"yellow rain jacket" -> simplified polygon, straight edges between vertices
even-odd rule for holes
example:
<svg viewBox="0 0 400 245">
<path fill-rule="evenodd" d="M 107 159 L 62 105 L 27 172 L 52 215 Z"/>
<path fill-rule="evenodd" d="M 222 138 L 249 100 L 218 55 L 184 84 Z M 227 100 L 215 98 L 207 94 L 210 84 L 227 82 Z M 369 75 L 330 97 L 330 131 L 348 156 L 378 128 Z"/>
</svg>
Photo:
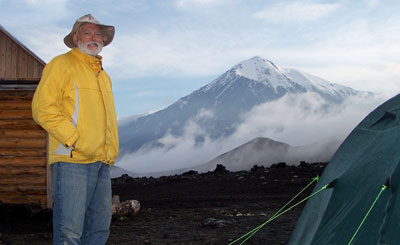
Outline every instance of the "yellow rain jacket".
<svg viewBox="0 0 400 245">
<path fill-rule="evenodd" d="M 111 165 L 115 162 L 119 147 L 117 121 L 112 90 L 112 83 L 106 72 L 102 69 L 101 56 L 93 57 L 81 52 L 78 48 L 74 48 L 69 52 L 56 57 L 45 66 L 41 80 L 34 95 L 32 105 L 33 119 L 49 133 L 49 164 L 60 161 L 74 163 L 92 163 L 98 161 Z M 75 148 L 71 147 L 76 141 Z"/>
</svg>

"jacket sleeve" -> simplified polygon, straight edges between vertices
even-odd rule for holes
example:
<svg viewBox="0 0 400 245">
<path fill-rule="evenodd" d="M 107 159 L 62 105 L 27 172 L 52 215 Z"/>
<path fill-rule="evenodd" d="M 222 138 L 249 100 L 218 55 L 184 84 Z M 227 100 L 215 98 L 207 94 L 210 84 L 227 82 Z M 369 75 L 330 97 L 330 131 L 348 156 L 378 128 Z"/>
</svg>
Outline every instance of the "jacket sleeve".
<svg viewBox="0 0 400 245">
<path fill-rule="evenodd" d="M 68 148 L 79 138 L 78 132 L 72 122 L 72 119 L 65 114 L 62 109 L 62 99 L 66 81 L 69 79 L 68 73 L 62 64 L 55 59 L 48 64 L 44 68 L 41 80 L 34 95 L 32 103 L 32 109 L 33 119 L 47 131 L 52 136 L 58 141 Z"/>
</svg>

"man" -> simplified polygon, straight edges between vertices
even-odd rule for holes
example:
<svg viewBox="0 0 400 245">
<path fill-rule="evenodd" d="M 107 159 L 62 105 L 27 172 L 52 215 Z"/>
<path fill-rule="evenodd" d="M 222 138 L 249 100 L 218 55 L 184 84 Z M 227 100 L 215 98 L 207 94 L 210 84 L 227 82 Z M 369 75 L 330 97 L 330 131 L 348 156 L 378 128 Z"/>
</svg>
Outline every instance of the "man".
<svg viewBox="0 0 400 245">
<path fill-rule="evenodd" d="M 35 93 L 32 104 L 33 119 L 49 133 L 48 161 L 51 166 L 52 175 L 53 207 L 53 234 L 54 244 L 105 244 L 108 238 L 111 219 L 111 182 L 109 168 L 114 162 L 118 154 L 118 141 L 117 122 L 113 97 L 111 80 L 102 67 L 102 57 L 98 55 L 104 46 L 110 44 L 114 36 L 114 27 L 101 24 L 89 14 L 77 19 L 71 31 L 64 39 L 64 43 L 71 48 L 69 52 L 56 57 L 46 65 L 40 82 Z"/>
</svg>

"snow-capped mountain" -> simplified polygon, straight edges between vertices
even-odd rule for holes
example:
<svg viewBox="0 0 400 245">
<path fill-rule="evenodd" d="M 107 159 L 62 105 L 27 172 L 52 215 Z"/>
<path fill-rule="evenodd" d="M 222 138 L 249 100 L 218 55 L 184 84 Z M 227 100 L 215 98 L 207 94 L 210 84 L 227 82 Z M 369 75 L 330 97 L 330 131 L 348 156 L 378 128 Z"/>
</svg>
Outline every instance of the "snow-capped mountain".
<svg viewBox="0 0 400 245">
<path fill-rule="evenodd" d="M 231 135 L 242 122 L 244 114 L 250 111 L 254 106 L 269 102 L 274 101 L 288 94 L 303 94 L 310 92 L 318 94 L 327 105 L 340 103 L 350 96 L 364 93 L 351 88 L 332 83 L 318 77 L 293 69 L 284 69 L 263 58 L 257 56 L 236 65 L 207 85 L 178 100 L 167 108 L 136 119 L 119 127 L 121 153 L 135 152 L 140 148 L 145 146 L 150 148 L 160 146 L 164 146 L 158 140 L 169 134 L 175 136 L 182 135 L 184 129 L 188 122 L 195 121 L 201 130 L 198 130 L 195 143 L 201 145 L 206 136 L 212 139 L 216 139 Z"/>
</svg>

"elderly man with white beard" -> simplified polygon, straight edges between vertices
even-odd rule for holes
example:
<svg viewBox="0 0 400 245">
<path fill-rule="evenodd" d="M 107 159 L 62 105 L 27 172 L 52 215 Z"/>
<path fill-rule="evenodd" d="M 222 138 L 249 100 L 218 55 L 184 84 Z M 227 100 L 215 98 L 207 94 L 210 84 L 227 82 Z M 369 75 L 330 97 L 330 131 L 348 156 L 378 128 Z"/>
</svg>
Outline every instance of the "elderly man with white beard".
<svg viewBox="0 0 400 245">
<path fill-rule="evenodd" d="M 111 80 L 102 67 L 102 57 L 98 55 L 104 46 L 110 44 L 114 37 L 115 27 L 101 24 L 92 15 L 88 14 L 78 19 L 73 26 L 72 30 L 64 39 L 64 43 L 72 50 L 54 58 L 46 65 L 40 82 L 35 93 L 32 104 L 33 119 L 47 131 L 49 136 L 48 153 L 48 162 L 51 167 L 52 178 L 53 208 L 53 244 L 105 244 L 108 238 L 111 219 L 111 183 L 109 167 L 113 165 L 118 154 L 119 144 L 118 140 L 117 121 L 113 97 Z"/>
</svg>

